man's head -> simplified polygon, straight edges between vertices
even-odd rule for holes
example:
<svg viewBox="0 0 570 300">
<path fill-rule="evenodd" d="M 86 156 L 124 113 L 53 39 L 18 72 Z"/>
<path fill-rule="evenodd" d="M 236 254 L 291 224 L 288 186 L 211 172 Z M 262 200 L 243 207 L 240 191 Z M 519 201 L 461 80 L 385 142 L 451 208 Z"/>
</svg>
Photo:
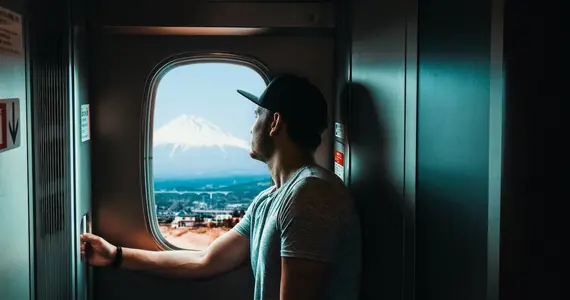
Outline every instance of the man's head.
<svg viewBox="0 0 570 300">
<path fill-rule="evenodd" d="M 238 92 L 259 106 L 255 110 L 256 120 L 251 130 L 252 136 L 251 157 L 260 161 L 267 162 L 279 148 L 294 147 L 305 154 L 313 154 L 321 142 L 321 134 L 326 129 L 328 122 L 327 104 L 319 89 L 305 79 L 292 75 L 282 75 L 271 81 L 261 96 L 258 97 L 239 89 Z"/>
</svg>

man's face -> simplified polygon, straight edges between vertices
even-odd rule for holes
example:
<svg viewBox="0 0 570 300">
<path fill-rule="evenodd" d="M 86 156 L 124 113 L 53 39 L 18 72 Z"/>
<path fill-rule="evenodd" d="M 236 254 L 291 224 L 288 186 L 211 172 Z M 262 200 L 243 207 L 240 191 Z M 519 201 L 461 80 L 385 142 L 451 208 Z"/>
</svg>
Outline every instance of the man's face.
<svg viewBox="0 0 570 300">
<path fill-rule="evenodd" d="M 273 139 L 270 135 L 270 128 L 272 119 L 269 112 L 261 107 L 257 107 L 255 110 L 255 122 L 251 129 L 251 145 L 250 156 L 254 159 L 261 161 L 265 163 L 270 159 L 274 152 L 275 145 Z"/>
</svg>

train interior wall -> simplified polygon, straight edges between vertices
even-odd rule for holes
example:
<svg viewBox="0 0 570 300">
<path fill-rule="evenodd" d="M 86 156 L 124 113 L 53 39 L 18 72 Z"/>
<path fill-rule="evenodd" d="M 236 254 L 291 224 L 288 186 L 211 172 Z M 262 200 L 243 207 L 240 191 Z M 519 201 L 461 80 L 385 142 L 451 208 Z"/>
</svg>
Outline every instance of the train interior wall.
<svg viewBox="0 0 570 300">
<path fill-rule="evenodd" d="M 555 76 L 549 85 L 546 76 L 556 68 L 562 55 L 557 49 L 558 40 L 548 40 L 542 36 L 547 32 L 555 33 L 561 24 L 556 1 L 536 7 L 528 1 L 423 1 L 348 1 L 344 2 L 345 22 L 340 38 L 350 39 L 349 56 L 339 55 L 337 65 L 341 71 L 338 80 L 348 85 L 347 99 L 340 97 L 338 107 L 347 112 L 336 115 L 348 125 L 348 142 L 346 147 L 349 154 L 349 184 L 362 209 L 364 240 L 363 300 L 381 296 L 388 299 L 514 299 L 529 294 L 539 298 L 560 296 L 559 270 L 554 265 L 560 254 L 559 216 L 553 210 L 562 192 L 562 177 L 556 166 L 565 162 L 560 141 L 562 92 Z M 553 215 L 552 221 L 547 222 L 545 213 Z"/>
<path fill-rule="evenodd" d="M 22 45 L 21 52 L 17 54 L 0 52 L 0 100 L 18 98 L 20 106 L 19 124 L 14 123 L 8 125 L 12 129 L 20 130 L 20 147 L 0 153 L 0 298 L 5 299 L 24 300 L 29 299 L 32 295 L 30 288 L 33 284 L 33 265 L 31 259 L 32 243 L 30 226 L 34 224 L 33 217 L 30 213 L 29 191 L 30 149 L 28 144 L 30 128 L 28 120 L 29 112 L 28 74 L 26 60 L 26 31 L 19 36 Z M 1 0 L 0 7 L 25 17 L 27 10 L 26 1 Z M 5 144 L 12 132 L 5 128 L 1 128 L 2 141 L 0 144 Z M 0 120 L 8 117 L 7 106 L 1 106 L 0 113 Z M 6 126 L 5 124 L 0 124 L 0 128 Z"/>
<path fill-rule="evenodd" d="M 224 51 L 256 58 L 269 67 L 272 72 L 294 72 L 309 78 L 322 89 L 332 113 L 334 106 L 333 80 L 334 76 L 334 40 L 330 4 L 309 3 L 305 4 L 216 3 L 203 6 L 173 1 L 163 3 L 160 7 L 137 3 L 138 9 L 134 13 L 128 3 L 101 1 L 93 4 L 90 16 L 94 39 L 91 58 L 91 96 L 93 111 L 93 197 L 94 231 L 106 237 L 112 242 L 132 247 L 155 250 L 159 247 L 145 224 L 145 219 L 141 196 L 141 156 L 131 154 L 140 151 L 142 117 L 144 119 L 145 89 L 149 76 L 158 63 L 169 57 L 182 53 L 195 52 L 206 53 Z M 111 299 L 155 297 L 163 297 L 166 293 L 170 297 L 210 299 L 230 298 L 237 299 L 252 299 L 253 281 L 251 270 L 245 267 L 213 279 L 192 282 L 159 278 L 133 272 L 107 269 L 99 269 L 94 272 L 95 299 Z M 179 36 L 146 34 L 140 35 L 125 34 L 124 30 L 131 26 L 189 26 L 202 24 L 207 21 L 212 26 L 234 26 L 257 27 L 262 25 L 285 32 L 255 36 Z M 328 168 L 332 165 L 331 136 L 332 123 L 316 156 L 318 162 Z M 321 23 L 311 24 L 310 19 L 300 18 L 308 13 L 316 14 Z M 254 10 L 265 10 L 273 16 L 271 20 Z M 177 13 L 173 14 L 169 7 L 178 7 Z M 210 5 L 220 8 L 213 13 Z M 279 11 L 288 10 L 288 16 Z M 205 10 L 200 14 L 195 13 L 201 9 Z"/>
<path fill-rule="evenodd" d="M 144 3 L 137 1 L 71 1 L 50 6 L 51 2 L 0 0 L 0 5 L 29 17 L 25 32 L 31 32 L 33 55 L 15 58 L 0 54 L 0 98 L 21 98 L 22 146 L 0 156 L 0 299 L 56 299 L 77 293 L 72 268 L 50 278 L 44 260 L 75 268 L 76 252 L 69 248 L 59 256 L 49 256 L 60 246 L 73 247 L 79 206 L 87 208 L 93 194 L 93 230 L 113 242 L 149 249 L 159 249 L 144 224 L 139 163 L 139 131 L 145 79 L 159 58 L 190 50 L 231 49 L 247 53 L 253 44 L 264 48 L 257 53 L 286 72 L 277 51 L 286 47 L 299 67 L 289 66 L 318 82 L 331 102 L 333 121 L 343 124 L 345 136 L 337 140 L 331 127 L 318 159 L 332 168 L 333 148 L 345 153 L 345 179 L 359 205 L 364 229 L 364 264 L 361 299 L 517 299 L 530 296 L 540 299 L 560 299 L 559 260 L 560 195 L 564 195 L 565 167 L 562 126 L 562 81 L 552 73 L 563 57 L 555 43 L 542 35 L 561 26 L 560 9 L 554 1 L 537 6 L 527 1 L 468 1 L 432 0 L 410 1 L 271 1 L 182 3 L 172 0 Z M 81 194 L 70 194 L 70 186 L 61 186 L 61 194 L 42 200 L 32 187 L 46 187 L 33 176 L 45 157 L 69 159 L 66 151 L 72 147 L 73 139 L 56 144 L 33 143 L 32 122 L 39 116 L 57 113 L 64 120 L 69 99 L 91 104 L 93 114 L 92 141 L 79 157 L 91 156 L 91 162 L 81 161 Z M 117 299 L 126 298 L 252 299 L 252 277 L 247 267 L 213 280 L 195 281 L 164 279 L 123 270 L 93 269 L 92 299 Z M 163 36 L 110 34 L 108 30 L 135 26 L 274 26 L 274 34 L 241 37 Z M 51 8 L 70 19 L 41 29 Z M 67 236 L 59 239 L 48 233 L 41 241 L 34 231 L 51 229 Z M 68 90 L 67 79 L 75 78 L 74 90 Z M 42 211 L 41 201 L 48 203 L 49 211 Z M 37 253 L 38 247 L 48 247 L 49 252 Z M 54 109 L 44 114 L 46 106 Z"/>
</svg>

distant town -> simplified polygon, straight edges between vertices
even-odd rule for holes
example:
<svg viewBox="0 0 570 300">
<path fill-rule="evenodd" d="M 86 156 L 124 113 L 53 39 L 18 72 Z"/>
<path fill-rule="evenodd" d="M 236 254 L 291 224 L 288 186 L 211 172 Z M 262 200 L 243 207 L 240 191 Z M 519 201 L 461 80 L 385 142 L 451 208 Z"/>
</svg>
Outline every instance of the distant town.
<svg viewBox="0 0 570 300">
<path fill-rule="evenodd" d="M 209 228 L 218 227 L 231 228 L 241 220 L 252 201 L 260 192 L 268 188 L 272 184 L 269 175 L 243 175 L 222 177 L 189 179 L 167 179 L 155 180 L 155 204 L 159 225 L 172 228 L 196 228 L 205 227 Z"/>
</svg>

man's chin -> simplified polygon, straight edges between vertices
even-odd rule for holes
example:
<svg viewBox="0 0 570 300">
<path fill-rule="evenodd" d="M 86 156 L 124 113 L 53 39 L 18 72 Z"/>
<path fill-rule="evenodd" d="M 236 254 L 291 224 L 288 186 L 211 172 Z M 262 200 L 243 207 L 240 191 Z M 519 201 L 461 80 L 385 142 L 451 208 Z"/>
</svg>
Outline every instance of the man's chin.
<svg viewBox="0 0 570 300">
<path fill-rule="evenodd" d="M 257 156 L 255 152 L 253 151 L 249 151 L 249 156 L 253 159 L 257 159 Z"/>
<path fill-rule="evenodd" d="M 258 155 L 255 151 L 250 151 L 249 154 L 252 159 L 257 160 L 262 162 L 266 162 L 260 157 L 262 156 Z"/>
</svg>

